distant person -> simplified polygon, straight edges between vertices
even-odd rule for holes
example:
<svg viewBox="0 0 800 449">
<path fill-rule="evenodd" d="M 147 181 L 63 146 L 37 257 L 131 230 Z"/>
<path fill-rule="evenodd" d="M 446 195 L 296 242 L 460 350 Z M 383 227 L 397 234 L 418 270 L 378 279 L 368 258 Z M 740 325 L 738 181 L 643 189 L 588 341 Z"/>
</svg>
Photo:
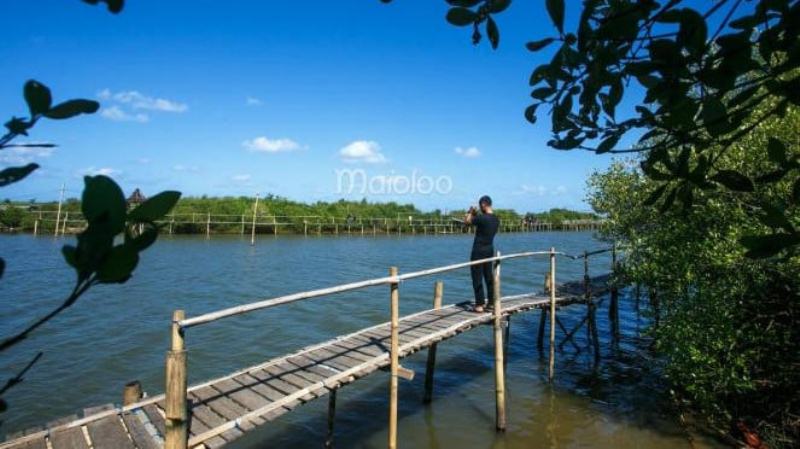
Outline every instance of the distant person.
<svg viewBox="0 0 800 449">
<path fill-rule="evenodd" d="M 493 242 L 499 226 L 499 219 L 493 214 L 492 201 L 489 196 L 484 195 L 479 200 L 479 207 L 481 214 L 478 214 L 478 210 L 472 205 L 464 219 L 464 223 L 471 226 L 475 226 L 475 233 L 470 260 L 478 260 L 493 257 L 495 252 Z M 492 262 L 471 266 L 471 275 L 475 299 L 474 311 L 480 313 L 485 312 L 486 298 L 484 291 L 484 281 L 488 292 L 489 305 L 493 305 L 494 297 L 494 288 Z"/>
</svg>

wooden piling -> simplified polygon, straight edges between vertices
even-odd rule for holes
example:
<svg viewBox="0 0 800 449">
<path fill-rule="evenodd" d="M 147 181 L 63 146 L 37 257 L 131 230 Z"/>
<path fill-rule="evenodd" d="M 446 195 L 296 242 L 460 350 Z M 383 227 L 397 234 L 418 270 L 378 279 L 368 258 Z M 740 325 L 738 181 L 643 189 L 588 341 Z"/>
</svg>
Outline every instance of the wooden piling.
<svg viewBox="0 0 800 449">
<path fill-rule="evenodd" d="M 428 351 L 426 369 L 423 403 L 430 403 L 432 399 L 432 394 L 437 346 L 436 342 L 429 347 Z M 443 281 L 437 281 L 434 288 L 433 309 L 440 309 L 442 304 L 443 286 Z"/>
<path fill-rule="evenodd" d="M 543 350 L 543 342 L 546 325 L 547 313 L 547 308 L 541 307 L 540 319 L 537 338 L 537 347 L 540 352 Z M 544 275 L 544 293 L 548 294 L 550 290 L 550 282 L 549 273 Z"/>
<path fill-rule="evenodd" d="M 141 383 L 137 380 L 125 384 L 123 391 L 123 407 L 137 402 L 143 397 L 143 393 Z"/>
<path fill-rule="evenodd" d="M 37 219 L 35 219 L 34 223 L 34 227 L 33 234 L 35 237 L 38 233 L 38 228 L 39 220 Z"/>
<path fill-rule="evenodd" d="M 251 233 L 251 245 L 255 245 L 256 220 L 259 197 L 257 193 L 255 197 L 255 202 L 253 210 L 252 222 Z"/>
<path fill-rule="evenodd" d="M 325 449 L 330 449 L 333 447 L 334 431 L 335 414 L 336 402 L 336 396 L 338 389 L 333 389 L 329 394 L 329 399 L 327 421 L 327 432 L 326 439 L 324 445 Z"/>
<path fill-rule="evenodd" d="M 177 322 L 185 318 L 184 310 L 176 310 L 173 315 L 171 350 L 167 352 L 166 365 L 165 408 L 165 449 L 186 449 L 188 441 L 187 376 L 187 362 L 183 332 Z"/>
<path fill-rule="evenodd" d="M 210 238 L 210 226 L 211 224 L 210 213 L 207 214 L 206 231 L 206 237 L 207 239 Z"/>
<path fill-rule="evenodd" d="M 612 336 L 615 340 L 619 335 L 618 309 L 619 295 L 617 281 L 617 262 L 616 241 L 612 246 L 611 282 L 610 289 L 609 320 L 611 324 Z"/>
<path fill-rule="evenodd" d="M 390 380 L 389 428 L 388 439 L 388 449 L 397 449 L 397 420 L 398 398 L 399 345 L 399 282 L 393 282 L 390 286 L 391 331 L 390 360 L 391 373 Z M 391 267 L 389 273 L 390 276 L 396 277 L 398 273 L 397 267 Z"/>
<path fill-rule="evenodd" d="M 548 378 L 551 383 L 554 378 L 555 348 L 555 328 L 556 324 L 555 305 L 556 287 L 555 268 L 555 248 L 551 247 L 550 252 L 550 274 L 549 278 L 550 284 L 550 335 L 549 358 L 549 365 Z"/>
<path fill-rule="evenodd" d="M 494 337 L 495 363 L 496 403 L 496 430 L 501 432 L 506 430 L 505 390 L 504 367 L 503 339 L 501 300 L 501 291 L 500 260 L 495 262 L 493 275 L 494 279 L 493 286 L 493 315 Z M 500 252 L 497 252 L 496 256 L 500 257 Z"/>
</svg>

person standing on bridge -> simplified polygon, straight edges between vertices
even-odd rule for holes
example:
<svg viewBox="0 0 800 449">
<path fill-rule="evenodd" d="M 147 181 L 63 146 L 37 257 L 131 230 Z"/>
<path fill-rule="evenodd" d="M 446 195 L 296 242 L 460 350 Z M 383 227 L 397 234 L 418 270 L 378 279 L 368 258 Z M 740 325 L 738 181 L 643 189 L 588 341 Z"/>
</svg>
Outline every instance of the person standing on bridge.
<svg viewBox="0 0 800 449">
<path fill-rule="evenodd" d="M 472 205 L 464 218 L 464 223 L 471 226 L 475 226 L 475 233 L 470 260 L 479 260 L 494 256 L 494 239 L 500 224 L 499 219 L 493 214 L 492 201 L 489 196 L 485 195 L 479 199 L 479 207 L 481 214 L 478 214 L 478 210 Z M 489 305 L 493 304 L 494 298 L 494 288 L 492 268 L 492 262 L 471 266 L 471 275 L 475 299 L 474 311 L 480 313 L 485 312 L 486 298 L 484 291 L 484 281 L 488 292 Z"/>
</svg>

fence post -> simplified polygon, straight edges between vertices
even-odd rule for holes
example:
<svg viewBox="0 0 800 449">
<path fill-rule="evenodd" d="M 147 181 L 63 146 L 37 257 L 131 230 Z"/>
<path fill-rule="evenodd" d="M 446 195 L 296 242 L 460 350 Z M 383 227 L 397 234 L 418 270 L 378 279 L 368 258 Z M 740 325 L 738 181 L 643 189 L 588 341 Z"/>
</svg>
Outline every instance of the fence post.
<svg viewBox="0 0 800 449">
<path fill-rule="evenodd" d="M 555 347 L 555 329 L 556 323 L 555 306 L 556 286 L 555 269 L 556 271 L 555 260 L 556 255 L 554 247 L 551 247 L 550 252 L 550 322 L 550 336 L 549 359 L 549 367 L 548 378 L 551 383 L 554 377 Z"/>
<path fill-rule="evenodd" d="M 143 393 L 140 381 L 133 381 L 128 383 L 124 386 L 123 395 L 123 407 L 137 402 L 143 397 Z"/>
<path fill-rule="evenodd" d="M 251 233 L 251 245 L 255 244 L 256 222 L 258 203 L 259 199 L 259 195 L 257 193 L 255 197 L 255 202 L 253 210 L 252 224 Z"/>
<path fill-rule="evenodd" d="M 617 261 L 616 242 L 614 242 L 612 246 L 612 256 L 611 277 L 610 294 L 609 317 L 611 324 L 612 332 L 612 336 L 616 339 L 619 335 L 618 310 L 619 295 L 617 283 Z"/>
<path fill-rule="evenodd" d="M 430 403 L 432 399 L 432 393 L 434 377 L 435 363 L 436 358 L 437 344 L 433 343 L 428 350 L 425 380 L 425 385 L 423 403 Z M 440 309 L 442 304 L 443 288 L 443 282 L 438 280 L 435 284 L 434 290 L 433 309 Z"/>
<path fill-rule="evenodd" d="M 388 445 L 389 449 L 397 449 L 397 419 L 398 397 L 399 346 L 399 282 L 392 282 L 390 286 L 391 331 L 390 364 L 391 369 L 390 382 L 390 399 L 389 424 Z M 397 267 L 390 267 L 389 276 L 395 277 L 399 274 Z"/>
<path fill-rule="evenodd" d="M 506 427 L 505 392 L 503 338 L 501 300 L 501 289 L 500 260 L 497 260 L 494 265 L 493 282 L 493 317 L 495 356 L 495 373 L 496 395 L 496 431 L 505 431 Z M 499 250 L 495 255 L 500 256 Z"/>
<path fill-rule="evenodd" d="M 166 365 L 165 412 L 166 422 L 165 449 L 186 449 L 188 442 L 187 378 L 187 361 L 183 332 L 177 322 L 185 318 L 184 310 L 176 310 L 173 314 L 171 350 L 167 352 Z"/>
</svg>

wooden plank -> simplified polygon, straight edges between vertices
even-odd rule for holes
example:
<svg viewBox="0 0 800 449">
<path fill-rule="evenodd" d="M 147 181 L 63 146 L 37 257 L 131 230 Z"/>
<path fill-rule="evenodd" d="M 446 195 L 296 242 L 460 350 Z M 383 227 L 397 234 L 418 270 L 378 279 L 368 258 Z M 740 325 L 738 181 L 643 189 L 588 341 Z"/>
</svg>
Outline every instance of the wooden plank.
<svg viewBox="0 0 800 449">
<path fill-rule="evenodd" d="M 158 449 L 158 446 L 153 438 L 147 430 L 144 424 L 140 419 L 138 415 L 130 412 L 127 412 L 122 414 L 122 420 L 127 428 L 128 432 L 136 447 L 140 449 Z"/>
<path fill-rule="evenodd" d="M 207 386 L 193 392 L 213 411 L 227 420 L 234 420 L 240 417 L 248 411 L 226 396 L 221 392 L 211 386 Z M 251 422 L 246 422 L 241 425 L 243 431 L 251 430 L 254 426 Z"/>
<path fill-rule="evenodd" d="M 92 415 L 100 413 L 105 411 L 112 410 L 115 408 L 113 404 L 109 403 L 101 405 L 98 406 L 88 407 L 83 410 L 84 417 L 88 417 Z"/>
<path fill-rule="evenodd" d="M 294 369 L 290 367 L 289 370 L 283 369 L 276 365 L 266 368 L 266 371 L 278 376 L 283 380 L 301 389 L 307 388 L 311 388 L 310 394 L 315 397 L 320 397 L 327 393 L 327 389 L 323 386 L 315 387 L 312 386 L 318 382 L 311 381 L 292 372 Z"/>
<path fill-rule="evenodd" d="M 280 393 L 264 384 L 261 383 L 256 379 L 248 375 L 241 375 L 233 379 L 231 379 L 241 384 L 265 399 L 268 404 L 274 402 L 274 398 L 280 398 L 284 397 Z M 263 418 L 267 421 L 274 419 L 292 409 L 292 407 L 281 406 L 270 411 L 263 415 Z M 293 406 L 300 405 L 300 401 L 297 401 Z"/>
<path fill-rule="evenodd" d="M 266 370 L 262 370 L 250 374 L 257 379 L 262 381 L 274 389 L 280 392 L 283 396 L 287 396 L 302 389 L 280 378 L 271 372 Z M 310 394 L 305 394 L 300 398 L 304 403 L 314 399 L 316 397 Z"/>
<path fill-rule="evenodd" d="M 192 422 L 196 419 L 200 421 L 208 428 L 213 429 L 224 424 L 226 420 L 215 412 L 198 396 L 194 392 L 190 392 L 188 397 L 192 402 L 190 413 L 192 417 Z M 227 441 L 231 441 L 241 436 L 244 433 L 239 429 L 234 428 L 227 430 L 223 433 L 215 437 Z M 214 444 L 213 438 L 206 440 L 209 445 Z M 198 428 L 202 426 L 198 425 Z"/>
<path fill-rule="evenodd" d="M 56 419 L 47 423 L 46 427 L 49 429 L 65 424 L 69 423 L 78 419 L 78 417 L 75 413 L 71 415 Z"/>
<path fill-rule="evenodd" d="M 90 449 L 81 427 L 74 427 L 55 431 L 50 434 L 50 441 L 53 449 Z"/>
<path fill-rule="evenodd" d="M 165 433 L 165 423 L 163 415 L 159 411 L 155 404 L 149 404 L 141 408 L 145 413 L 162 438 L 164 437 Z"/>
<path fill-rule="evenodd" d="M 215 382 L 214 387 L 250 411 L 258 409 L 271 402 L 254 391 L 231 379 L 227 379 L 216 383 Z"/>
<path fill-rule="evenodd" d="M 90 422 L 86 425 L 93 447 L 97 449 L 113 448 L 116 449 L 135 449 L 135 448 L 118 416 L 114 415 Z"/>
</svg>

